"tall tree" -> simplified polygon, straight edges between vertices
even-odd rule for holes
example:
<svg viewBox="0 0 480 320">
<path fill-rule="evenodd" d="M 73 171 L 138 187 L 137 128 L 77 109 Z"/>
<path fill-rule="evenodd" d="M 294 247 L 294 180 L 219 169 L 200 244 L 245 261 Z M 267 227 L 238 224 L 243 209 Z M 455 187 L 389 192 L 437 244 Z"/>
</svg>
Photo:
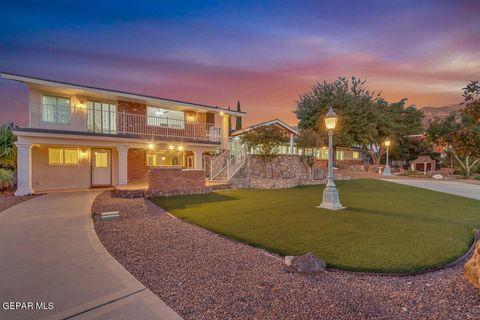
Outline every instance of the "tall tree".
<svg viewBox="0 0 480 320">
<path fill-rule="evenodd" d="M 230 132 L 232 129 L 231 116 L 229 116 L 228 119 L 228 131 Z M 230 106 L 228 106 L 228 110 L 230 111 L 231 110 Z"/>
<path fill-rule="evenodd" d="M 242 117 L 238 116 L 236 118 L 236 130 L 238 130 L 242 129 Z M 237 104 L 236 109 L 237 112 L 241 112 L 241 109 L 240 102 L 241 101 L 237 100 Z"/>
<path fill-rule="evenodd" d="M 470 177 L 472 169 L 480 159 L 480 132 L 478 126 L 472 126 L 472 118 L 464 112 L 456 112 L 443 119 L 435 119 L 431 121 L 427 130 L 427 136 L 431 142 L 444 147 L 444 151 L 455 159 L 461 167 L 465 173 L 466 177 Z"/>
<path fill-rule="evenodd" d="M 368 153 L 375 164 L 379 164 L 382 157 L 386 150 L 383 143 L 388 136 L 394 141 L 404 135 L 422 133 L 421 121 L 423 114 L 412 106 L 406 106 L 406 98 L 394 103 L 388 103 L 380 94 L 366 89 L 365 85 L 366 81 L 353 77 L 349 79 L 341 77 L 331 83 L 325 82 L 315 84 L 310 91 L 301 96 L 294 111 L 299 121 L 300 129 L 310 128 L 317 131 L 326 136 L 326 131 L 324 125 L 324 117 L 331 106 L 339 116 L 339 119 L 334 137 L 334 146 L 355 147 L 360 147 Z"/>
<path fill-rule="evenodd" d="M 430 124 L 427 130 L 427 135 L 431 141 L 444 147 L 444 150 L 456 160 L 465 173 L 466 177 L 470 177 L 472 168 L 480 161 L 480 85 L 479 81 L 470 81 L 463 90 L 463 95 L 466 106 L 463 111 L 453 113 L 445 119 L 434 119 Z"/>
<path fill-rule="evenodd" d="M 477 81 L 471 81 L 463 90 L 463 95 L 466 106 L 464 110 L 464 113 L 471 117 L 474 125 L 479 126 L 480 124 L 480 83 L 477 79 Z"/>
</svg>

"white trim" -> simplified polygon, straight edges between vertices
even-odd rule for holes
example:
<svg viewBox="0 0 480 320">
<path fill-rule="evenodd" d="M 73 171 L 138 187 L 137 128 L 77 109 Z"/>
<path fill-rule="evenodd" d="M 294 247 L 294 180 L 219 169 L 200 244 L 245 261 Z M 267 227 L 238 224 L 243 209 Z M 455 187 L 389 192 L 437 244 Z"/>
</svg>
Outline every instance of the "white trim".
<svg viewBox="0 0 480 320">
<path fill-rule="evenodd" d="M 116 147 L 120 145 L 124 145 L 133 148 L 146 148 L 153 141 L 130 138 L 95 136 L 90 136 L 70 134 L 65 134 L 19 131 L 14 130 L 13 133 L 18 137 L 18 141 L 24 143 L 38 144 L 61 145 L 69 144 L 75 146 Z M 180 140 L 176 141 L 160 140 L 154 140 L 155 145 L 162 144 L 182 144 L 184 148 L 201 147 L 209 151 L 214 151 L 220 146 L 217 144 L 185 143 Z"/>
</svg>

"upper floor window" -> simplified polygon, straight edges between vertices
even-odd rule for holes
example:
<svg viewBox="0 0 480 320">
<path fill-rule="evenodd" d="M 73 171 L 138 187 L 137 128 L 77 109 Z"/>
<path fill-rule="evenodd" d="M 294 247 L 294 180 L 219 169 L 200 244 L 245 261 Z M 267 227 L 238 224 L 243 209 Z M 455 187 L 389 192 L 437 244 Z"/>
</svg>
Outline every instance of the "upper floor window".
<svg viewBox="0 0 480 320">
<path fill-rule="evenodd" d="M 165 127 L 181 129 L 185 129 L 184 112 L 179 111 L 153 107 L 147 107 L 147 125 L 152 126 Z"/>
<path fill-rule="evenodd" d="M 69 98 L 54 96 L 43 95 L 42 100 L 42 121 L 46 122 L 64 124 L 69 124 L 71 115 L 71 102 Z"/>
</svg>

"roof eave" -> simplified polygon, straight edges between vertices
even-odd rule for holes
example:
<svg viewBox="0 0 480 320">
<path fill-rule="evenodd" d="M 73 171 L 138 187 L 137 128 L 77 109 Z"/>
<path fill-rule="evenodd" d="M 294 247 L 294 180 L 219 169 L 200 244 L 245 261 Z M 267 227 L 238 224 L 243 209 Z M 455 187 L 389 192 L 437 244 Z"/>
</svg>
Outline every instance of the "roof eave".
<svg viewBox="0 0 480 320">
<path fill-rule="evenodd" d="M 33 77 L 13 74 L 4 72 L 0 72 L 0 77 L 5 79 L 17 81 L 27 84 L 40 84 L 73 89 L 86 90 L 93 92 L 114 95 L 134 99 L 148 100 L 158 102 L 175 103 L 182 106 L 192 108 L 215 112 L 221 112 L 229 114 L 233 116 L 245 116 L 247 112 L 240 112 L 217 107 L 199 104 L 177 100 L 151 96 L 116 90 L 112 90 L 108 89 L 70 83 L 52 80 Z"/>
</svg>

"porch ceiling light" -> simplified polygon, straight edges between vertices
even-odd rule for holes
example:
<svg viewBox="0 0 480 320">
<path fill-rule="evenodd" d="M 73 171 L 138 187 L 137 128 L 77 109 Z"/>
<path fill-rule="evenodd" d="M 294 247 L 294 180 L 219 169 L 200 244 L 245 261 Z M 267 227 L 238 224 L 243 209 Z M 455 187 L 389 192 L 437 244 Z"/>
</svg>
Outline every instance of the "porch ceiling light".
<svg viewBox="0 0 480 320">
<path fill-rule="evenodd" d="M 168 148 L 169 150 L 173 150 L 174 148 L 174 146 L 173 145 L 169 145 Z"/>
<path fill-rule="evenodd" d="M 179 145 L 178 148 L 179 151 L 182 151 L 183 150 L 183 146 L 181 145 Z"/>
<path fill-rule="evenodd" d="M 148 146 L 149 149 L 152 150 L 154 149 L 154 144 L 150 143 Z"/>
<path fill-rule="evenodd" d="M 329 130 L 334 130 L 336 126 L 338 119 L 338 117 L 331 107 L 330 108 L 327 114 L 326 113 L 325 122 L 326 128 Z"/>
</svg>

